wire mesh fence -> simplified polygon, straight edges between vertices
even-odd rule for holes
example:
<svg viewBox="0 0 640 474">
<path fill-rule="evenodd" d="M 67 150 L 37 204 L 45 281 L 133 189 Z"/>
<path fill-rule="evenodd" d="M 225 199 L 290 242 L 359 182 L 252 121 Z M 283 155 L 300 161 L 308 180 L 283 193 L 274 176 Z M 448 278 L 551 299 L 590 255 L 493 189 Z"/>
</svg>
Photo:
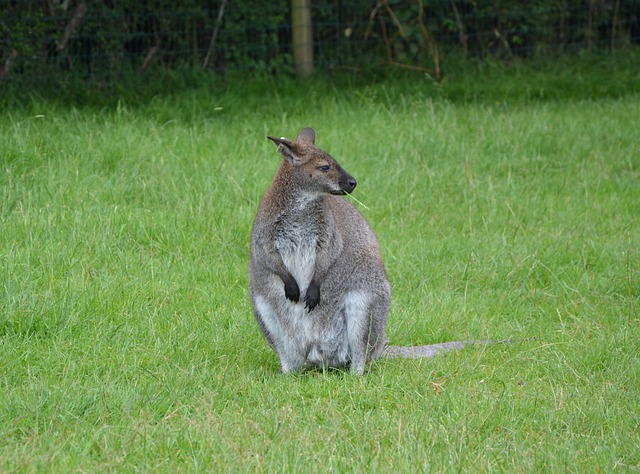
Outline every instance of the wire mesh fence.
<svg viewBox="0 0 640 474">
<path fill-rule="evenodd" d="M 0 46 L 0 82 L 30 81 L 41 82 L 69 77 L 108 80 L 132 73 L 143 74 L 155 69 L 199 68 L 223 75 L 231 71 L 293 74 L 291 7 L 289 0 L 258 1 L 196 0 L 175 1 L 91 0 L 0 0 L 2 42 Z M 528 2 L 516 0 L 416 0 L 344 1 L 312 2 L 311 10 L 315 70 L 334 68 L 364 68 L 386 65 L 424 70 L 440 76 L 440 65 L 453 55 L 482 57 L 489 56 L 504 60 L 572 54 L 579 50 L 612 51 L 637 47 L 640 42 L 640 0 L 539 0 Z"/>
</svg>

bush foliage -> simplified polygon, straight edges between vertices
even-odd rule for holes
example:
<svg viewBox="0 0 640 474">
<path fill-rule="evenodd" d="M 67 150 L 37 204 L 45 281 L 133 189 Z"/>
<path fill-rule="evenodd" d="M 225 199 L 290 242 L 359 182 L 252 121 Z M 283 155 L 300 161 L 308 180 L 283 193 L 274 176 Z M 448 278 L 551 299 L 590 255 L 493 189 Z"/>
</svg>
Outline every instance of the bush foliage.
<svg viewBox="0 0 640 474">
<path fill-rule="evenodd" d="M 0 45 L 0 80 L 74 75 L 102 79 L 125 72 L 161 68 L 201 67 L 217 24 L 219 29 L 210 63 L 214 71 L 221 73 L 231 70 L 261 70 L 271 73 L 292 71 L 290 9 L 289 0 L 229 2 L 218 25 L 221 0 L 149 1 L 75 0 L 35 0 L 24 2 L 0 0 L 3 17 L 0 26 L 4 40 Z M 527 3 L 516 0 L 440 0 L 428 2 L 421 0 L 358 0 L 354 1 L 312 2 L 316 62 L 319 67 L 361 67 L 392 62 L 411 67 L 431 64 L 437 51 L 484 57 L 489 55 L 501 59 L 573 52 L 578 49 L 633 47 L 640 42 L 639 23 L 640 0 L 537 0 Z"/>
</svg>

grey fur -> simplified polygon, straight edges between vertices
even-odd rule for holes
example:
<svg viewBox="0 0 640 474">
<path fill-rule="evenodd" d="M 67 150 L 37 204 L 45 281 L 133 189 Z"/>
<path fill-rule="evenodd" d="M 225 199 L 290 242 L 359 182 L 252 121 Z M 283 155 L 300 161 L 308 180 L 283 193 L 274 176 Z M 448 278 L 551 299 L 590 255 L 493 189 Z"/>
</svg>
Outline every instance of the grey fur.
<svg viewBox="0 0 640 474">
<path fill-rule="evenodd" d="M 390 302 L 391 291 L 375 235 L 359 212 L 340 195 L 352 192 L 357 183 L 333 158 L 315 146 L 315 132 L 305 127 L 294 141 L 270 137 L 285 158 L 261 200 L 252 231 L 250 266 L 250 293 L 256 319 L 266 339 L 279 356 L 283 373 L 299 371 L 309 366 L 330 367 L 350 366 L 353 373 L 363 373 L 367 361 L 381 354 L 386 342 L 385 330 Z"/>
<path fill-rule="evenodd" d="M 375 234 L 358 211 L 341 196 L 353 191 L 357 183 L 333 158 L 315 146 L 315 132 L 310 128 L 304 128 L 294 141 L 270 137 L 284 158 L 268 189 L 263 196 L 253 225 L 249 271 L 250 295 L 256 320 L 265 338 L 278 355 L 283 373 L 297 372 L 307 367 L 350 367 L 353 373 L 363 374 L 366 362 L 378 357 L 427 357 L 473 344 L 486 344 L 492 341 L 462 341 L 414 347 L 386 346 L 385 330 L 390 303 L 391 291 Z"/>
<path fill-rule="evenodd" d="M 406 347 L 400 346 L 386 346 L 382 354 L 383 357 L 400 358 L 429 358 L 446 352 L 463 349 L 465 347 L 475 345 L 509 344 L 516 341 L 509 339 L 507 340 L 478 340 L 447 342 L 421 346 Z"/>
</svg>

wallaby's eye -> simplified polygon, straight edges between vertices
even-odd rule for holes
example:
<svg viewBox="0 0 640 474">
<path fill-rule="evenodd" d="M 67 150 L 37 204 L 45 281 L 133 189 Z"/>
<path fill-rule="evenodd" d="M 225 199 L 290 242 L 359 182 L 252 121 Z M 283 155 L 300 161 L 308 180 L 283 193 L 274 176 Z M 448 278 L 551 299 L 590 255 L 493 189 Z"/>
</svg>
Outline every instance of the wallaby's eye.
<svg viewBox="0 0 640 474">
<path fill-rule="evenodd" d="M 318 167 L 319 170 L 325 172 L 329 171 L 331 168 L 331 166 L 329 165 L 323 165 Z"/>
</svg>

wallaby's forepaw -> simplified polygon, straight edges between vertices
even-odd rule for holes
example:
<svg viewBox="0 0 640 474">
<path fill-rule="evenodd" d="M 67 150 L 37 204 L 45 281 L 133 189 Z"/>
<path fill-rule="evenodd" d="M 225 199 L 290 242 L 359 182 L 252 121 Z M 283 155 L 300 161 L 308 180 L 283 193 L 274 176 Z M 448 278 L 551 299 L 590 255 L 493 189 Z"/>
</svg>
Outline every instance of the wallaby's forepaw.
<svg viewBox="0 0 640 474">
<path fill-rule="evenodd" d="M 297 303 L 300 298 L 300 292 L 299 287 L 295 279 L 291 276 L 284 280 L 284 289 L 286 298 L 292 301 Z"/>
<path fill-rule="evenodd" d="M 306 303 L 305 307 L 309 312 L 313 310 L 318 304 L 320 299 L 320 291 L 319 286 L 313 279 L 309 285 L 306 292 L 305 303 Z"/>
</svg>

